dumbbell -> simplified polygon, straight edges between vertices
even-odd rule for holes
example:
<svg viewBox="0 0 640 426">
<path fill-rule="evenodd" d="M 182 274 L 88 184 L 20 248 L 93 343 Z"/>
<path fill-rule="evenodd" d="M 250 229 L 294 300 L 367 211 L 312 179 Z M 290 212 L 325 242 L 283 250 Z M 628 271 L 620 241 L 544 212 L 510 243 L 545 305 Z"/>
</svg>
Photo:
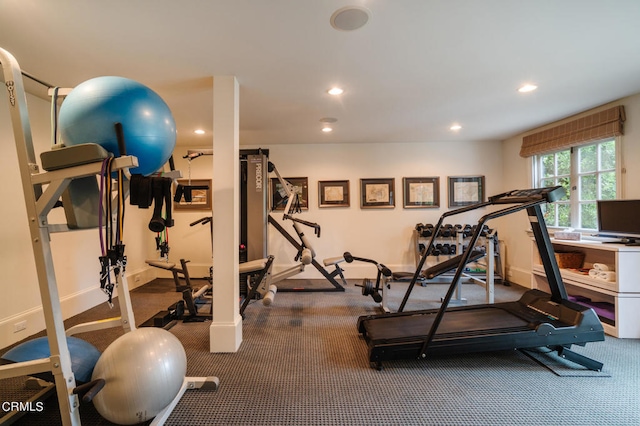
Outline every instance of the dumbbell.
<svg viewBox="0 0 640 426">
<path fill-rule="evenodd" d="M 429 237 L 432 235 L 434 226 L 431 224 L 426 224 L 418 223 L 415 228 L 419 235 L 423 237 Z"/>
<path fill-rule="evenodd" d="M 452 225 L 450 224 L 444 224 L 440 229 L 438 235 L 438 237 L 451 237 L 452 235 Z"/>
<path fill-rule="evenodd" d="M 493 232 L 493 229 L 489 228 L 488 225 L 484 225 L 481 232 L 481 236 L 485 237 L 489 235 Z"/>
</svg>

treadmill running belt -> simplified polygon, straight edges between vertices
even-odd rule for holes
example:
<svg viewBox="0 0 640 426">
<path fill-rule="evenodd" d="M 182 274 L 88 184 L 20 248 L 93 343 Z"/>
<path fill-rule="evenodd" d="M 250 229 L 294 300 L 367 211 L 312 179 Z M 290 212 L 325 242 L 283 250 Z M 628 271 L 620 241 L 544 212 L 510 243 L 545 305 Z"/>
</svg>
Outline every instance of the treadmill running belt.
<svg viewBox="0 0 640 426">
<path fill-rule="evenodd" d="M 476 332 L 487 332 L 518 328 L 529 329 L 529 322 L 497 306 L 486 306 L 481 308 L 468 310 L 450 311 L 445 315 L 436 335 L 435 339 L 446 335 L 457 334 L 462 332 L 468 335 L 472 335 Z M 372 321 L 363 323 L 369 341 L 381 343 L 411 339 L 424 339 L 428 334 L 436 314 L 435 310 L 432 315 L 412 315 L 386 318 L 386 321 Z"/>
</svg>

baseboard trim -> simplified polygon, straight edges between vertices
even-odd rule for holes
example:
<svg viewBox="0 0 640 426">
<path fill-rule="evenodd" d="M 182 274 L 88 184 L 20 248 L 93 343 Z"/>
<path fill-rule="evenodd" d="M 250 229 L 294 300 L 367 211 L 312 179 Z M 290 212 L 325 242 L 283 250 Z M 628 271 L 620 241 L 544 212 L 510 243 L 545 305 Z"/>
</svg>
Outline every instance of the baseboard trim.
<svg viewBox="0 0 640 426">
<path fill-rule="evenodd" d="M 46 327 L 43 310 L 40 305 L 4 319 L 0 323 L 0 348 L 4 348 L 43 331 Z M 63 320 L 65 320 L 103 303 L 107 302 L 107 296 L 99 287 L 93 286 L 91 288 L 87 288 L 63 297 L 60 300 L 60 306 Z M 155 272 L 149 267 L 145 267 L 126 274 L 127 281 L 130 291 L 149 282 L 156 278 Z M 24 322 L 24 328 L 16 333 L 16 325 Z M 117 296 L 117 289 L 114 295 Z"/>
</svg>

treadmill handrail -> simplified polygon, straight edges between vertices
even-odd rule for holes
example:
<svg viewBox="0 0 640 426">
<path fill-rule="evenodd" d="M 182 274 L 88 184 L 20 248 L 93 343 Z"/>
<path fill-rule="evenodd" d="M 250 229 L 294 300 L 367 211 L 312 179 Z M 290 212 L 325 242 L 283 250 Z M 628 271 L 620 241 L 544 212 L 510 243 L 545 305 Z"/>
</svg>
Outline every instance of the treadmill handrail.
<svg viewBox="0 0 640 426">
<path fill-rule="evenodd" d="M 433 230 L 428 244 L 418 264 L 417 268 L 400 305 L 398 312 L 402 312 L 419 277 L 423 268 L 427 258 L 430 254 L 434 246 L 435 239 L 439 232 L 445 217 L 448 217 L 463 213 L 493 204 L 493 200 L 464 207 L 444 213 L 440 218 Z M 529 208 L 529 207 L 548 202 L 544 199 L 536 199 L 523 204 L 501 209 L 483 216 L 479 221 L 476 231 L 472 236 L 471 242 L 468 244 L 468 249 L 474 246 L 481 233 L 483 225 L 488 220 L 517 212 Z M 465 261 L 461 256 L 461 260 L 458 269 L 465 265 L 469 262 L 467 258 Z M 476 233 L 478 234 L 475 238 L 473 237 Z M 460 270 L 460 275 L 463 273 Z"/>
<path fill-rule="evenodd" d="M 402 312 L 406 305 L 413 289 L 420 276 L 425 263 L 434 246 L 435 240 L 445 218 L 492 205 L 512 203 L 520 203 L 520 205 L 499 210 L 480 219 L 482 223 L 495 218 L 517 212 L 538 204 L 541 204 L 555 201 L 561 198 L 565 191 L 563 187 L 558 185 L 550 187 L 510 191 L 489 197 L 488 201 L 473 204 L 443 213 L 433 230 L 428 243 L 420 260 L 398 309 L 398 312 Z M 528 198 L 524 203 L 520 197 L 517 202 L 512 194 L 526 193 L 535 195 L 544 193 L 544 197 L 537 196 Z M 460 267 L 467 264 L 460 263 Z"/>
</svg>

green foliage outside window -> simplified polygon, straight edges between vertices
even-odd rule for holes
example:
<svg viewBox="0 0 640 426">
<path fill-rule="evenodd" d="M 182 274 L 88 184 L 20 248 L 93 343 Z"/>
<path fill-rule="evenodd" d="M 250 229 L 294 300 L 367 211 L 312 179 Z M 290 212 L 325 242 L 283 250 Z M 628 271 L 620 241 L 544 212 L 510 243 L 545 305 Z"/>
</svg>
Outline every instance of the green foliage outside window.
<svg viewBox="0 0 640 426">
<path fill-rule="evenodd" d="M 602 199 L 615 199 L 617 195 L 616 154 L 616 140 L 612 140 L 538 156 L 538 183 L 540 187 L 559 185 L 564 187 L 567 195 L 556 203 L 546 206 L 544 213 L 545 220 L 548 226 L 565 227 L 570 227 L 582 229 L 597 229 L 597 216 L 596 201 Z"/>
</svg>

